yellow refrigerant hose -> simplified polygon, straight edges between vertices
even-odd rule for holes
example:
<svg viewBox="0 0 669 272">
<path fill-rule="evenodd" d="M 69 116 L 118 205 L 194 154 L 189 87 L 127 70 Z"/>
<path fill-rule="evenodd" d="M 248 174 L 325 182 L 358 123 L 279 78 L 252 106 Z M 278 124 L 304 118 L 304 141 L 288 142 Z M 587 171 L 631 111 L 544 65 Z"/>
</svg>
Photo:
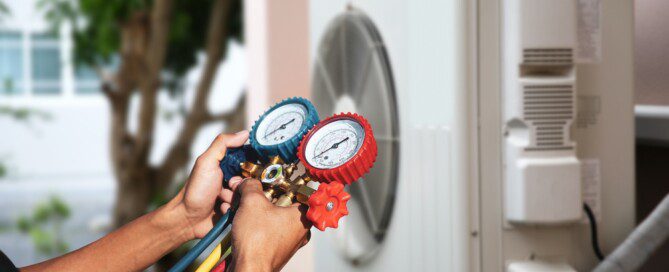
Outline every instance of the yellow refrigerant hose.
<svg viewBox="0 0 669 272">
<path fill-rule="evenodd" d="M 197 269 L 196 272 L 209 272 L 218 262 L 221 256 L 222 250 L 221 244 L 218 244 L 212 252 L 200 265 Z"/>
</svg>

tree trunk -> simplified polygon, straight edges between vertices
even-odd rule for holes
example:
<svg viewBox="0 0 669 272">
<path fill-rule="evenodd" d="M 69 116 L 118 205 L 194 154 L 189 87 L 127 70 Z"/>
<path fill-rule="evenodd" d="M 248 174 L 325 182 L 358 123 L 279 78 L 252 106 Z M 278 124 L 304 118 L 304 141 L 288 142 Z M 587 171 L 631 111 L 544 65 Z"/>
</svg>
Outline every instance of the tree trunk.
<svg viewBox="0 0 669 272">
<path fill-rule="evenodd" d="M 210 115 L 206 104 L 217 69 L 227 50 L 226 45 L 229 27 L 227 18 L 231 15 L 232 0 L 215 0 L 212 6 L 205 49 L 207 57 L 190 112 L 185 116 L 184 125 L 178 133 L 177 138 L 160 165 L 150 166 L 149 159 L 153 143 L 157 108 L 157 93 L 161 85 L 160 77 L 167 49 L 167 40 L 169 32 L 169 17 L 171 9 L 171 0 L 155 0 L 150 13 L 138 12 L 121 25 L 121 64 L 112 83 L 103 85 L 103 91 L 109 99 L 112 111 L 111 134 L 111 150 L 114 173 L 117 183 L 117 188 L 114 211 L 114 226 L 119 227 L 144 214 L 150 206 L 152 199 L 170 186 L 179 170 L 184 168 L 190 160 L 192 142 L 202 126 L 215 121 L 225 121 L 229 130 L 237 130 L 244 126 L 244 98 L 238 103 L 235 111 L 219 115 Z M 130 96 L 137 91 L 141 96 L 137 120 L 137 133 L 131 134 L 128 130 L 128 117 Z"/>
<path fill-rule="evenodd" d="M 145 213 L 151 202 L 153 192 L 150 170 L 143 168 L 138 168 L 124 170 L 126 172 L 121 174 L 126 177 L 118 181 L 114 214 L 114 227 L 117 228 L 124 225 Z"/>
</svg>

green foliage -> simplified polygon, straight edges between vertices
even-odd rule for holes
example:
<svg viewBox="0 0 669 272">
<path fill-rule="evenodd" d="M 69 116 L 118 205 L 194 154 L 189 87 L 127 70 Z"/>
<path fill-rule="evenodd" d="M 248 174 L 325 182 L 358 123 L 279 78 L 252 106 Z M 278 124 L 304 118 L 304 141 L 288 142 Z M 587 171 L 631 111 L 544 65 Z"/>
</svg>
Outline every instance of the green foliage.
<svg viewBox="0 0 669 272">
<path fill-rule="evenodd" d="M 11 13 L 9 9 L 4 2 L 5 1 L 0 1 L 0 16 L 10 15 L 9 14 Z"/>
<path fill-rule="evenodd" d="M 53 196 L 47 201 L 39 204 L 32 213 L 31 215 L 19 217 L 16 223 L 16 227 L 20 232 L 28 234 L 32 238 L 35 248 L 41 253 L 47 255 L 53 255 L 65 253 L 68 249 L 68 245 L 63 240 L 62 225 L 64 221 L 70 217 L 71 213 L 70 209 L 66 203 L 58 197 Z"/>
<path fill-rule="evenodd" d="M 77 64 L 102 66 L 109 63 L 112 57 L 119 52 L 122 26 L 134 16 L 145 15 L 147 24 L 153 1 L 147 0 L 129 0 L 121 1 L 99 0 L 40 0 L 37 7 L 44 10 L 46 18 L 56 30 L 61 23 L 70 22 L 73 26 L 73 38 L 75 45 L 75 60 Z M 203 49 L 206 38 L 210 12 L 213 0 L 174 0 L 171 14 L 168 52 L 164 71 L 180 77 L 196 63 L 196 54 Z M 231 38 L 242 40 L 242 13 L 240 0 L 233 0 L 235 3 L 228 24 Z"/>
<path fill-rule="evenodd" d="M 0 106 L 0 116 L 4 115 L 14 119 L 18 121 L 30 121 L 31 119 L 38 118 L 44 121 L 51 120 L 51 115 L 46 112 L 34 109 L 28 108 L 16 108 L 9 106 Z"/>
<path fill-rule="evenodd" d="M 0 162 L 0 178 L 1 178 L 7 175 L 7 167 L 1 160 Z"/>
</svg>

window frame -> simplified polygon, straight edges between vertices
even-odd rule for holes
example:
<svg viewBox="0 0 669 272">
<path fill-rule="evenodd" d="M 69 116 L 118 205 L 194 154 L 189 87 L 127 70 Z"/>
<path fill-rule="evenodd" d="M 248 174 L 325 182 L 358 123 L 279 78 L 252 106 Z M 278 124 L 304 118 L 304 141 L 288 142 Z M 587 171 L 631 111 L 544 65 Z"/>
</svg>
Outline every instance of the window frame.
<svg viewBox="0 0 669 272">
<path fill-rule="evenodd" d="M 12 92 L 0 91 L 0 100 L 7 101 L 20 101 L 41 100 L 46 101 L 66 99 L 91 100 L 96 100 L 104 98 L 99 90 L 100 78 L 83 77 L 77 74 L 77 68 L 73 61 L 74 48 L 70 28 L 66 26 L 61 27 L 59 34 L 50 36 L 48 31 L 25 28 L 19 29 L 2 27 L 0 24 L 0 31 L 19 35 L 21 39 L 11 42 L 11 46 L 17 49 L 21 55 L 21 87 L 18 91 Z M 33 59 L 36 55 L 34 51 L 40 49 L 54 49 L 58 50 L 59 75 L 57 79 L 37 79 L 33 73 Z M 35 91 L 41 87 L 55 87 L 59 91 L 42 93 Z M 0 38 L 0 48 L 4 44 Z"/>
</svg>

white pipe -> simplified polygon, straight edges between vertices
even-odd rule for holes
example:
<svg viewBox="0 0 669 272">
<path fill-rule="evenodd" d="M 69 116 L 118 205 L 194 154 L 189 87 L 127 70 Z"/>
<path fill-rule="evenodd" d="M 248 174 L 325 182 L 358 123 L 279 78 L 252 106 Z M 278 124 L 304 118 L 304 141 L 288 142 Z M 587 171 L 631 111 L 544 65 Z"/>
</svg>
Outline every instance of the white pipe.
<svg viewBox="0 0 669 272">
<path fill-rule="evenodd" d="M 614 252 L 605 258 L 594 270 L 594 272 L 618 272 L 637 271 L 660 245 L 666 240 L 669 235 L 669 195 L 667 195 L 654 210 L 628 237 L 621 245 L 616 248 Z"/>
</svg>

